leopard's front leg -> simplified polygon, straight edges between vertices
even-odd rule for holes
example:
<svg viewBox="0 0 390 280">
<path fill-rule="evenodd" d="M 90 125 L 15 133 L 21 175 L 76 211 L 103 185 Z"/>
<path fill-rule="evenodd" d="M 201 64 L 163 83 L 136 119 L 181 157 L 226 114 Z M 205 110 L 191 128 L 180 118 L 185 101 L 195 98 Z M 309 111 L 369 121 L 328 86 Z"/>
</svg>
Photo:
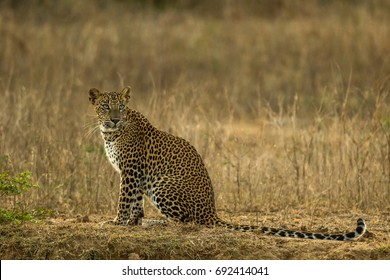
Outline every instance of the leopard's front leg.
<svg viewBox="0 0 390 280">
<path fill-rule="evenodd" d="M 142 225 L 142 219 L 144 215 L 143 204 L 143 193 L 140 187 L 139 179 L 134 177 L 134 172 L 130 172 L 123 171 L 121 174 L 121 178 L 119 199 L 117 211 L 117 215 L 113 222 L 114 224 L 121 225 Z"/>
</svg>

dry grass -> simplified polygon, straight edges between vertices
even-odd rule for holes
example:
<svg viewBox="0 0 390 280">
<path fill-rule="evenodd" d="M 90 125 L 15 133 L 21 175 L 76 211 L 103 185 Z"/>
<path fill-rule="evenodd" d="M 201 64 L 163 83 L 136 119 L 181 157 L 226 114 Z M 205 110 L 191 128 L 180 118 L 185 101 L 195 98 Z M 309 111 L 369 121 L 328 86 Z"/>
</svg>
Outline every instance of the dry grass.
<svg viewBox="0 0 390 280">
<path fill-rule="evenodd" d="M 8 1 L 0 3 L 0 88 L 2 99 L 0 109 L 0 170 L 9 169 L 14 173 L 30 169 L 41 188 L 28 193 L 24 199 L 30 208 L 48 208 L 69 216 L 91 214 L 115 215 L 119 179 L 104 156 L 100 135 L 92 131 L 94 116 L 88 101 L 87 90 L 92 87 L 108 90 L 119 90 L 125 85 L 131 85 L 135 91 L 131 105 L 146 115 L 155 126 L 189 140 L 203 156 L 215 186 L 217 207 L 235 217 L 238 212 L 253 212 L 262 223 L 266 214 L 277 212 L 281 219 L 295 219 L 301 212 L 312 221 L 316 217 L 349 215 L 351 222 L 360 215 L 368 218 L 380 215 L 384 225 L 388 224 L 390 197 L 390 114 L 389 100 L 390 7 L 387 1 L 329 1 L 327 5 L 319 1 L 307 1 L 303 8 L 298 1 L 258 1 L 254 4 L 231 1 L 196 2 L 181 0 L 172 5 L 164 1 L 136 2 L 114 1 L 22 2 L 18 4 Z M 387 230 L 383 238 L 388 241 L 389 234 Z M 154 215 L 153 209 L 148 208 L 148 213 Z"/>
</svg>

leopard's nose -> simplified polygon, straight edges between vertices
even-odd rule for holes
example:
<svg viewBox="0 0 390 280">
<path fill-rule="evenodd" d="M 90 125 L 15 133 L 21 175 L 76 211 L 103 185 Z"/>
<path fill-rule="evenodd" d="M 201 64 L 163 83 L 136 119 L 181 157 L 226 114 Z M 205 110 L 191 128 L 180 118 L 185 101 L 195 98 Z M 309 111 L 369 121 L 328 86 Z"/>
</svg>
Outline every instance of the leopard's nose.
<svg viewBox="0 0 390 280">
<path fill-rule="evenodd" d="M 115 125 L 121 120 L 119 118 L 114 118 L 110 120 L 112 121 Z"/>
</svg>

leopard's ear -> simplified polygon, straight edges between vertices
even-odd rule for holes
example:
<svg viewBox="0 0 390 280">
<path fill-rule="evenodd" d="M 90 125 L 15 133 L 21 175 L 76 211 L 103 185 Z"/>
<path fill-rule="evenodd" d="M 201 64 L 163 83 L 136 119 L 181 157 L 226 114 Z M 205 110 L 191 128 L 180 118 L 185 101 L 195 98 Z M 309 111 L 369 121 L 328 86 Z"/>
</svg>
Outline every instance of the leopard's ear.
<svg viewBox="0 0 390 280">
<path fill-rule="evenodd" d="M 91 88 L 89 91 L 89 98 L 90 102 L 94 105 L 96 104 L 96 101 L 100 95 L 100 94 L 99 90 L 95 88 Z"/>
<path fill-rule="evenodd" d="M 130 99 L 131 91 L 132 91 L 130 86 L 126 86 L 126 87 L 122 89 L 121 93 L 120 93 L 126 104 Z"/>
</svg>

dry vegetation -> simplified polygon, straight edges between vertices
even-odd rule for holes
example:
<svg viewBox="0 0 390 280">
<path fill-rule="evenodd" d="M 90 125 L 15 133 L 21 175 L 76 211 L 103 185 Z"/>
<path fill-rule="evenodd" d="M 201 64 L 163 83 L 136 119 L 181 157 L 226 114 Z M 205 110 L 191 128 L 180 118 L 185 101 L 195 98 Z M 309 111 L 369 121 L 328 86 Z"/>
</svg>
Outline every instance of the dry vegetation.
<svg viewBox="0 0 390 280">
<path fill-rule="evenodd" d="M 298 1 L 145 1 L 37 1 L 1 1 L 0 6 L 0 172 L 7 170 L 14 174 L 29 170 L 40 188 L 31 190 L 17 199 L 24 209 L 51 209 L 57 215 L 38 223 L 26 222 L 21 225 L 10 223 L 0 225 L 0 258 L 177 258 L 214 259 L 241 258 L 390 259 L 390 105 L 390 5 L 387 0 L 365 1 L 306 1 L 304 6 Z M 128 229 L 108 227 L 103 232 L 96 222 L 115 215 L 118 187 L 118 177 L 104 156 L 100 135 L 92 132 L 94 116 L 87 97 L 88 88 L 95 87 L 105 90 L 119 90 L 125 85 L 132 85 L 134 92 L 131 106 L 144 113 L 155 126 L 189 140 L 203 156 L 215 186 L 217 207 L 225 219 L 243 223 L 259 223 L 325 232 L 342 231 L 355 226 L 354 222 L 359 216 L 366 217 L 370 233 L 360 242 L 343 244 L 331 242 L 287 240 L 191 226 L 149 229 Z M 1 208 L 16 206 L 15 201 L 0 196 Z M 119 242 L 126 242 L 126 249 L 115 249 Z M 147 216 L 158 215 L 149 206 Z M 87 218 L 73 221 L 77 214 Z"/>
</svg>

